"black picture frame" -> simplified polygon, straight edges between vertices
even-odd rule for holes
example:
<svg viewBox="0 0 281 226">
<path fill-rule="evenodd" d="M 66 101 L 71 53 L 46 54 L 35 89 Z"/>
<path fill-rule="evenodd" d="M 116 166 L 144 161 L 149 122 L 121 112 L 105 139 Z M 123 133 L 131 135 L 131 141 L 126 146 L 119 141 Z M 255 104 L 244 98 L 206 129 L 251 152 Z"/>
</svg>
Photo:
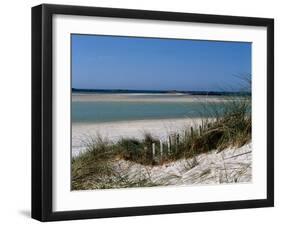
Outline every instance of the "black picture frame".
<svg viewBox="0 0 281 226">
<path fill-rule="evenodd" d="M 140 215 L 161 214 L 202 211 L 221 210 L 250 208 L 265 207 L 270 207 L 274 206 L 274 19 L 230 16 L 183 13 L 124 9 L 58 5 L 43 4 L 32 8 L 32 218 L 43 221 L 71 220 L 75 219 L 98 218 L 130 216 Z M 267 151 L 267 199 L 250 200 L 185 204 L 175 204 L 155 206 L 149 206 L 122 208 L 96 209 L 90 210 L 79 210 L 55 212 L 52 209 L 52 108 L 52 17 L 56 14 L 91 16 L 121 18 L 127 18 L 170 21 L 175 21 L 218 24 L 257 26 L 267 27 Z"/>
</svg>

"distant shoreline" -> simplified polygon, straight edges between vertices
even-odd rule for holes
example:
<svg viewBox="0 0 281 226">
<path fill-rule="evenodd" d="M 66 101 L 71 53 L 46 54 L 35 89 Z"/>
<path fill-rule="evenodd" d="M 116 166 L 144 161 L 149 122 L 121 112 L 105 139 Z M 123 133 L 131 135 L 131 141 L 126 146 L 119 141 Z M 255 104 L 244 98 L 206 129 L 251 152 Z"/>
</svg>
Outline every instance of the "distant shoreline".
<svg viewBox="0 0 281 226">
<path fill-rule="evenodd" d="M 139 90 L 119 89 L 82 89 L 72 88 L 72 93 L 81 94 L 172 94 L 193 95 L 204 95 L 219 96 L 240 95 L 246 95 L 250 94 L 249 92 L 231 91 L 199 91 L 171 90 Z"/>
<path fill-rule="evenodd" d="M 114 102 L 200 102 L 205 103 L 206 101 L 211 102 L 219 102 L 226 101 L 225 96 L 197 95 L 182 94 L 174 93 L 175 94 L 167 93 L 163 94 L 137 93 L 72 93 L 72 102 L 82 102 L 84 101 L 89 102 L 93 101 Z"/>
</svg>

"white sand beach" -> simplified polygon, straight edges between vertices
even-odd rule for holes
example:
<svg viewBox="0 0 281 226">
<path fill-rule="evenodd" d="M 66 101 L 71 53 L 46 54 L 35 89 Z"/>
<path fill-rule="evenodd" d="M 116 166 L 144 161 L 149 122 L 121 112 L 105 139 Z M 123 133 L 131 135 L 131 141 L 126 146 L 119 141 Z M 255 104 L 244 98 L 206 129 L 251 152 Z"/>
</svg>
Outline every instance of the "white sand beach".
<svg viewBox="0 0 281 226">
<path fill-rule="evenodd" d="M 113 102 L 132 102 L 130 101 L 137 102 L 186 102 L 184 103 L 193 102 L 200 102 L 204 103 L 209 102 L 219 102 L 226 101 L 226 97 L 224 96 L 199 95 L 192 95 L 176 93 L 166 94 L 133 94 L 135 93 L 129 94 L 89 94 L 76 93 L 72 94 L 72 101 L 77 102 L 83 102 L 100 101 L 104 102 L 108 101 Z"/>
<path fill-rule="evenodd" d="M 182 131 L 187 127 L 199 125 L 203 120 L 200 118 L 185 118 L 181 119 L 144 120 L 128 121 L 118 122 L 96 123 L 72 123 L 72 156 L 76 156 L 85 149 L 86 145 L 85 142 L 91 138 L 99 136 L 110 141 L 115 142 L 122 138 L 135 138 L 142 139 L 145 133 L 149 133 L 156 138 L 159 138 L 164 140 L 167 139 L 168 135 L 173 133 Z"/>
</svg>

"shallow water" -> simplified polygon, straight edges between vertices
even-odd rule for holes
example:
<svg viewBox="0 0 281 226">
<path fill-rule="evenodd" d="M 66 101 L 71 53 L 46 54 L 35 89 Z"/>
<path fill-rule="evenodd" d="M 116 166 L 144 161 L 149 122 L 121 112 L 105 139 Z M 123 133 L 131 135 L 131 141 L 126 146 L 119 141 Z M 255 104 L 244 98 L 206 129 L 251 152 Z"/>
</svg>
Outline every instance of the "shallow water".
<svg viewBox="0 0 281 226">
<path fill-rule="evenodd" d="M 184 102 L 180 101 L 166 102 L 160 101 L 162 102 L 153 101 L 139 102 L 136 97 L 136 102 L 132 101 L 127 102 L 121 101 L 120 102 L 116 101 L 72 101 L 72 122 L 77 123 L 91 123 L 108 122 L 125 121 L 136 120 L 159 119 L 181 118 L 185 118 L 187 117 L 192 118 L 213 116 L 211 114 L 215 111 L 221 112 L 225 103 L 216 102 L 208 102 L 204 103 L 200 102 Z"/>
</svg>

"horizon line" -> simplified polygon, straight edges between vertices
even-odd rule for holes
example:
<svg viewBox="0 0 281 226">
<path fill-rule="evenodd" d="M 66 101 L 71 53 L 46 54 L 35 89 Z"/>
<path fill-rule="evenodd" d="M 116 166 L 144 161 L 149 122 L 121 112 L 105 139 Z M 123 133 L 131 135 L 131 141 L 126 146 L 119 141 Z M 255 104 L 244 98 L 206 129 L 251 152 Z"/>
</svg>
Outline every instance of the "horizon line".
<svg viewBox="0 0 281 226">
<path fill-rule="evenodd" d="M 186 90 L 168 89 L 159 90 L 157 89 L 153 90 L 149 89 L 120 89 L 116 88 L 112 89 L 91 88 L 76 88 L 72 87 L 72 90 L 75 90 L 80 91 L 78 90 L 85 91 L 123 91 L 130 92 L 128 91 L 135 92 L 172 92 L 208 92 L 225 93 L 240 93 L 242 92 L 247 93 L 251 93 L 251 91 L 236 91 L 232 90 L 228 91 L 222 90 L 223 91 L 215 90 Z"/>
</svg>

